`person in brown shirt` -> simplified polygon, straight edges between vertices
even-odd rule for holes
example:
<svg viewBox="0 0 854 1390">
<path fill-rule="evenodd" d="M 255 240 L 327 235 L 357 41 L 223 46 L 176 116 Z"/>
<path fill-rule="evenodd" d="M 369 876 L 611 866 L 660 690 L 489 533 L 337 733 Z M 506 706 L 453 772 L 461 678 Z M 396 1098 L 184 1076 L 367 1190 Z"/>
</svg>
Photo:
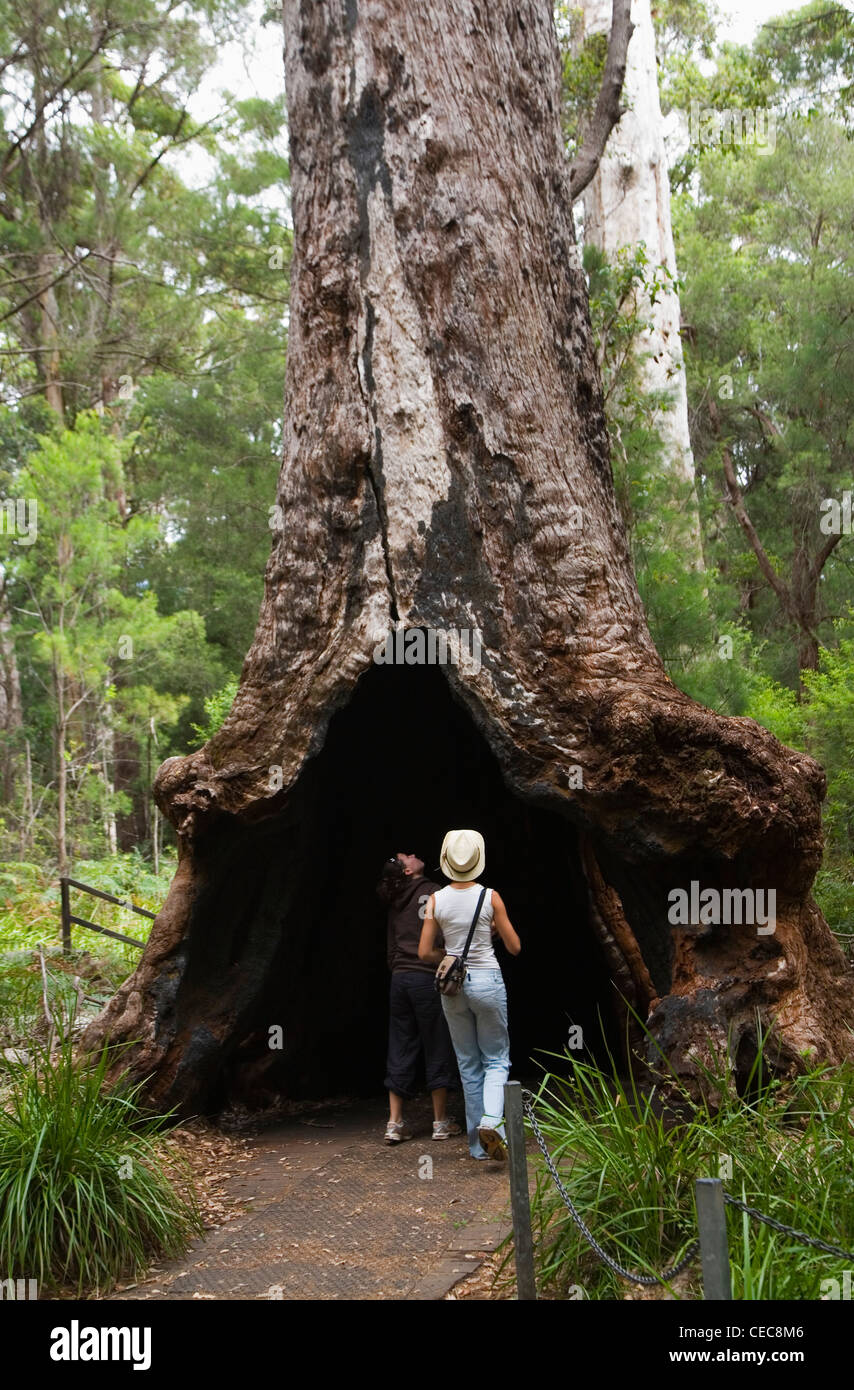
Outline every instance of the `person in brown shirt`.
<svg viewBox="0 0 854 1390">
<path fill-rule="evenodd" d="M 431 1093 L 433 1108 L 433 1140 L 444 1140 L 461 1133 L 460 1127 L 447 1117 L 447 1089 L 457 1084 L 456 1059 L 438 993 L 434 984 L 435 968 L 419 959 L 418 950 L 426 903 L 439 886 L 424 877 L 424 862 L 414 854 L 398 854 L 386 863 L 376 891 L 388 910 L 387 960 L 391 974 L 389 1005 L 389 1039 L 385 1085 L 389 1093 L 389 1118 L 384 1137 L 390 1145 L 411 1137 L 403 1117 L 404 1101 L 414 1097 L 419 1054 L 423 1052 L 427 1087 Z"/>
</svg>

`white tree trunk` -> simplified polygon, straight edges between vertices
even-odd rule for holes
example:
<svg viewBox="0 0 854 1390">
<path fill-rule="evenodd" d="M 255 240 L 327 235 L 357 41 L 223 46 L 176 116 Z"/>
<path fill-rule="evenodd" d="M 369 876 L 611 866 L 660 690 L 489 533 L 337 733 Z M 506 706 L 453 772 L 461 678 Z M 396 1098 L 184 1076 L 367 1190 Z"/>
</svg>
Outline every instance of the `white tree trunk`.
<svg viewBox="0 0 854 1390">
<path fill-rule="evenodd" d="M 669 180 L 659 97 L 654 33 L 649 0 L 633 0 L 631 17 L 635 27 L 629 45 L 622 103 L 629 107 L 610 136 L 599 169 L 583 195 L 584 241 L 599 248 L 611 260 L 622 247 L 646 244 L 650 270 L 662 265 L 675 280 L 676 264 L 672 230 Z M 680 306 L 678 294 L 671 286 L 647 307 L 650 326 L 641 339 L 638 363 L 643 390 L 671 393 L 670 407 L 660 412 L 657 423 L 664 440 L 666 464 L 678 482 L 691 485 L 685 527 L 695 566 L 702 567 L 701 535 L 694 483 L 694 466 L 688 424 L 686 379 L 680 334 Z M 586 35 L 609 31 L 611 19 L 611 0 L 581 0 Z"/>
</svg>

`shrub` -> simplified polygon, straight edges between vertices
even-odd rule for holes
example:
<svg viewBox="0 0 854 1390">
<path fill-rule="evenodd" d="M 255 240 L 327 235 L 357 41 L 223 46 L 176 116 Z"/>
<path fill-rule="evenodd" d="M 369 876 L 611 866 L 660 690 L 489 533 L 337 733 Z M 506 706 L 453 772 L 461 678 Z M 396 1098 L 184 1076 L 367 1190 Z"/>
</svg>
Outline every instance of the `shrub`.
<svg viewBox="0 0 854 1390">
<path fill-rule="evenodd" d="M 43 1046 L 30 1047 L 30 1065 L 3 1063 L 7 1087 L 0 1110 L 0 1278 L 35 1278 L 41 1287 L 75 1286 L 101 1292 L 123 1274 L 139 1275 L 153 1254 L 178 1255 L 203 1228 L 188 1172 L 162 1132 L 167 1117 L 146 1115 L 138 1104 L 139 1086 L 104 1088 L 109 1061 L 106 1048 L 92 1065 L 75 1062 L 67 1039 L 52 1058 Z"/>
<path fill-rule="evenodd" d="M 545 1075 L 536 1103 L 538 1121 L 572 1199 L 597 1240 L 619 1264 L 643 1274 L 658 1274 L 677 1260 L 696 1236 L 694 1180 L 728 1173 L 724 1188 L 733 1196 L 814 1237 L 851 1250 L 854 1245 L 854 1070 L 818 1068 L 788 1081 L 771 1078 L 761 1066 L 761 1051 L 748 1085 L 749 1100 L 732 1093 L 725 1057 L 707 1072 L 708 1091 L 717 1095 L 716 1103 L 689 1107 L 687 1093 L 681 1095 L 688 1118 L 677 1118 L 656 1089 L 644 1096 L 614 1070 L 607 1074 L 567 1052 L 568 1076 Z M 729 1208 L 727 1214 L 734 1299 L 818 1299 L 823 1279 L 841 1276 L 851 1261 L 821 1254 Z M 569 1285 L 579 1285 L 588 1299 L 622 1299 L 631 1287 L 601 1264 L 569 1215 L 544 1165 L 540 1162 L 532 1207 L 539 1286 L 564 1295 Z M 699 1262 L 694 1260 L 689 1281 L 669 1290 L 676 1297 L 700 1298 Z M 680 1088 L 668 1078 L 671 1098 Z"/>
</svg>

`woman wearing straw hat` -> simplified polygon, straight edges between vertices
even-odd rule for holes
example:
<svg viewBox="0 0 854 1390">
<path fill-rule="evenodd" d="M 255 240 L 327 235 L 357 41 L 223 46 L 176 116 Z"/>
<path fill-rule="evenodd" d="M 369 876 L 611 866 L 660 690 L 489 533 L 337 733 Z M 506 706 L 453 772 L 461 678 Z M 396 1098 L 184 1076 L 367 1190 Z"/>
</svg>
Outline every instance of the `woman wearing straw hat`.
<svg viewBox="0 0 854 1390">
<path fill-rule="evenodd" d="M 464 963 L 463 984 L 458 994 L 442 994 L 442 1005 L 453 1043 L 464 1091 L 469 1144 L 471 1157 L 504 1159 L 503 1089 L 508 1077 L 510 1063 L 506 989 L 491 940 L 496 931 L 511 954 L 518 955 L 522 945 L 497 891 L 483 888 L 478 879 L 485 867 L 484 838 L 475 830 L 448 831 L 442 845 L 440 867 L 452 883 L 432 895 L 427 904 L 419 947 L 419 958 L 437 965 L 443 956 L 435 947 L 437 925 L 442 933 L 447 954 L 462 957 L 479 901 L 480 908 Z"/>
</svg>

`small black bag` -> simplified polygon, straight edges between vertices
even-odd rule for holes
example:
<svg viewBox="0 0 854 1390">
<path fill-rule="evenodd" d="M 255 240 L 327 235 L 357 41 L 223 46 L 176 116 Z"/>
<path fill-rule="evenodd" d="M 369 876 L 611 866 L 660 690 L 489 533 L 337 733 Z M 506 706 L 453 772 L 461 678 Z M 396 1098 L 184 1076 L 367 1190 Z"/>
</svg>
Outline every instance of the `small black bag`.
<svg viewBox="0 0 854 1390">
<path fill-rule="evenodd" d="M 486 892 L 485 886 L 481 891 L 463 952 L 461 956 L 446 955 L 437 968 L 435 978 L 435 988 L 443 994 L 450 996 L 458 994 L 462 987 L 465 961 L 469 951 Z"/>
</svg>

